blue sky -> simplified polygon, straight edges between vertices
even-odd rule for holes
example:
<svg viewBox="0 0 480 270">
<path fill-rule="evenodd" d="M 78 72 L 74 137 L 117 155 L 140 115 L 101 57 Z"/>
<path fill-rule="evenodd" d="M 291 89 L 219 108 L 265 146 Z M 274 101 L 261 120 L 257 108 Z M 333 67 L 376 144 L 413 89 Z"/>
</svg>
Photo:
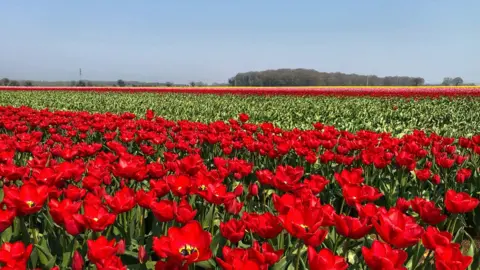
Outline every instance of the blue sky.
<svg viewBox="0 0 480 270">
<path fill-rule="evenodd" d="M 320 71 L 386 75 L 403 75 L 422 76 L 429 82 L 440 82 L 444 76 L 462 76 L 466 82 L 480 82 L 480 0 L 453 1 L 449 0 L 296 0 L 244 0 L 236 1 L 202 0 L 178 1 L 142 0 L 22 1 L 1 1 L 0 76 L 15 79 L 71 80 L 78 79 L 78 68 L 82 68 L 85 80 L 115 80 L 121 78 L 127 80 L 187 82 L 191 81 L 222 82 L 239 72 L 280 68 L 312 68 Z"/>
</svg>

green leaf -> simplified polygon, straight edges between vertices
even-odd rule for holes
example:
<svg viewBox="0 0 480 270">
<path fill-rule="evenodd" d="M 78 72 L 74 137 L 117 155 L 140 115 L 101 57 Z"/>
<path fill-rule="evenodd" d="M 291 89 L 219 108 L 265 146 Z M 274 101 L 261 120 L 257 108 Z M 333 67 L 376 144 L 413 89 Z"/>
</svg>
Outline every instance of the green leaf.
<svg viewBox="0 0 480 270">
<path fill-rule="evenodd" d="M 218 255 L 217 256 L 221 254 L 223 246 L 225 246 L 227 240 L 219 233 L 217 233 L 212 239 L 212 241 L 210 247 L 214 255 Z"/>
<path fill-rule="evenodd" d="M 206 215 L 203 221 L 202 222 L 202 227 L 205 229 L 210 227 L 212 219 L 214 218 L 214 211 L 216 207 L 215 205 L 211 205 L 209 210 Z"/>
<path fill-rule="evenodd" d="M 281 270 L 286 269 L 287 261 L 285 256 L 283 256 L 280 261 L 278 261 L 274 266 L 273 264 L 272 270 Z"/>
<path fill-rule="evenodd" d="M 216 266 L 216 264 L 214 260 L 213 259 L 209 259 L 209 260 L 196 263 L 195 262 L 195 266 L 198 266 L 203 268 L 204 269 L 210 269 Z"/>
<path fill-rule="evenodd" d="M 5 242 L 9 242 L 12 237 L 12 232 L 13 234 L 12 227 L 13 226 L 11 226 L 6 229 L 6 230 L 1 233 L 1 239 L 3 243 Z"/>
</svg>

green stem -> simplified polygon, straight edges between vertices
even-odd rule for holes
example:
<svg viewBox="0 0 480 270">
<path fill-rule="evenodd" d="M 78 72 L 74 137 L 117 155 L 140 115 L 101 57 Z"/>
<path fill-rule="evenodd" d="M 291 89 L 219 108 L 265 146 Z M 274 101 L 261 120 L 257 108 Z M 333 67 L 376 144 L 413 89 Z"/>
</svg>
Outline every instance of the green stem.
<svg viewBox="0 0 480 270">
<path fill-rule="evenodd" d="M 422 263 L 423 265 L 422 269 L 425 269 L 426 267 L 430 262 L 432 258 L 431 256 L 430 258 L 430 256 L 432 252 L 432 250 L 428 250 L 430 251 L 428 252 L 426 257 L 425 258 L 424 262 Z"/>
<path fill-rule="evenodd" d="M 296 259 L 295 268 L 297 270 L 299 269 L 301 254 L 301 250 L 303 245 L 301 241 L 299 241 L 297 249 L 297 255 Z"/>
<path fill-rule="evenodd" d="M 418 262 L 420 261 L 421 253 L 420 255 L 421 246 L 419 245 L 417 245 L 416 248 L 415 256 L 413 258 L 413 264 L 414 270 L 419 266 Z"/>
<path fill-rule="evenodd" d="M 214 234 L 214 222 L 215 218 L 214 218 L 215 216 L 216 206 L 214 203 L 213 208 L 211 220 L 210 227 L 210 232 L 213 236 Z"/>
<path fill-rule="evenodd" d="M 454 232 L 458 218 L 456 215 L 455 218 L 453 222 L 452 228 L 451 228 L 449 228 L 448 232 L 449 230 L 450 232 L 450 229 L 452 230 L 451 231 L 452 235 L 454 235 Z"/>
</svg>

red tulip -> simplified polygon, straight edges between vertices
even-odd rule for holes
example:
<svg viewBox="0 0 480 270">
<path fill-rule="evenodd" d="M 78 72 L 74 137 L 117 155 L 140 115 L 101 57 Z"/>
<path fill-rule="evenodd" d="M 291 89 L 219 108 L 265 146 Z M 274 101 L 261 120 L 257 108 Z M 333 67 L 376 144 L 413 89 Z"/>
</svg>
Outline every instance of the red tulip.
<svg viewBox="0 0 480 270">
<path fill-rule="evenodd" d="M 174 201 L 166 200 L 161 200 L 158 202 L 153 202 L 150 207 L 154 215 L 158 221 L 163 222 L 167 222 L 173 220 L 175 216 L 176 205 Z"/>
<path fill-rule="evenodd" d="M 435 225 L 440 223 L 444 221 L 447 217 L 446 215 L 443 215 L 441 209 L 437 208 L 433 202 L 420 198 L 416 197 L 412 200 L 411 201 L 412 210 L 419 214 L 421 219 L 425 222 L 430 225 Z"/>
<path fill-rule="evenodd" d="M 258 196 L 259 189 L 257 184 L 255 183 L 251 184 L 250 183 L 248 190 L 248 196 L 252 197 L 253 196 Z"/>
<path fill-rule="evenodd" d="M 286 215 L 279 216 L 283 226 L 288 232 L 292 236 L 303 240 L 307 245 L 313 246 L 317 246 L 321 244 L 325 238 L 328 232 L 321 228 L 323 220 L 323 211 L 319 208 L 291 208 Z"/>
<path fill-rule="evenodd" d="M 146 192 L 142 189 L 141 189 L 137 191 L 135 195 L 136 199 L 137 202 L 140 207 L 149 209 L 156 199 L 156 196 L 155 191 L 151 190 L 148 192 Z"/>
<path fill-rule="evenodd" d="M 72 270 L 83 270 L 84 262 L 83 256 L 77 251 L 75 251 L 73 255 L 72 262 Z"/>
<path fill-rule="evenodd" d="M 220 231 L 223 237 L 227 239 L 231 242 L 233 243 L 237 243 L 244 238 L 246 227 L 246 226 L 243 220 L 230 219 L 229 221 L 220 223 Z"/>
<path fill-rule="evenodd" d="M 116 216 L 113 214 L 109 213 L 107 209 L 101 204 L 97 203 L 84 203 L 84 216 L 87 227 L 97 232 L 103 231 L 107 227 L 111 225 L 115 222 Z"/>
<path fill-rule="evenodd" d="M 155 191 L 157 197 L 161 198 L 162 197 L 166 195 L 170 192 L 170 188 L 166 181 L 162 180 L 154 181 L 155 180 L 150 180 L 149 185 L 150 183 L 150 189 L 154 191 Z"/>
<path fill-rule="evenodd" d="M 175 196 L 181 197 L 185 196 L 189 194 L 192 183 L 191 179 L 187 176 L 182 175 L 178 176 L 172 176 L 167 176 L 166 178 L 166 182 L 167 182 L 170 189 Z"/>
<path fill-rule="evenodd" d="M 458 170 L 456 177 L 456 181 L 463 184 L 466 180 L 470 178 L 471 174 L 472 173 L 470 169 L 466 168 L 461 168 L 463 169 Z"/>
<path fill-rule="evenodd" d="M 7 210 L 0 209 L 0 233 L 4 231 L 9 227 L 12 225 L 13 221 L 15 218 L 16 214 L 14 210 L 6 209 Z"/>
<path fill-rule="evenodd" d="M 192 206 L 184 199 L 183 198 L 175 209 L 175 220 L 178 222 L 183 224 L 188 222 L 194 219 L 196 214 L 197 214 L 197 210 L 193 210 Z"/>
<path fill-rule="evenodd" d="M 0 248 L 0 263 L 3 264 L 2 269 L 19 270 L 26 269 L 29 258 L 33 248 L 31 244 L 25 247 L 26 246 L 21 242 L 7 243 L 9 242 L 3 244 Z"/>
<path fill-rule="evenodd" d="M 348 265 L 343 257 L 339 256 L 335 256 L 331 250 L 327 249 L 322 249 L 317 253 L 313 247 L 309 246 L 308 249 L 308 262 L 311 270 L 321 270 L 325 269 L 334 270 L 343 270 L 348 269 Z"/>
<path fill-rule="evenodd" d="M 234 192 L 233 192 L 235 196 L 239 197 L 240 196 L 243 194 L 243 186 L 244 185 L 240 184 L 234 189 Z"/>
<path fill-rule="evenodd" d="M 146 246 L 142 245 L 138 247 L 138 257 L 139 261 L 141 264 L 145 263 L 148 259 L 148 255 L 145 249 L 145 247 Z"/>
<path fill-rule="evenodd" d="M 8 207 L 16 209 L 17 215 L 23 216 L 33 214 L 39 212 L 42 208 L 44 204 L 47 199 L 48 193 L 48 186 L 38 186 L 31 183 L 27 183 L 20 187 L 21 188 L 4 186 L 3 188 L 4 192 L 4 202 Z"/>
<path fill-rule="evenodd" d="M 88 260 L 95 264 L 107 259 L 114 257 L 117 252 L 117 248 L 115 239 L 109 240 L 103 236 L 101 236 L 95 240 L 87 240 L 88 252 L 87 254 Z"/>
<path fill-rule="evenodd" d="M 378 208 L 375 204 L 371 203 L 368 203 L 362 206 L 361 204 L 356 204 L 355 207 L 358 213 L 359 217 L 366 219 L 370 219 L 369 220 L 377 215 L 378 209 Z"/>
<path fill-rule="evenodd" d="M 393 208 L 388 211 L 381 211 L 377 218 L 372 219 L 372 222 L 377 232 L 384 241 L 398 248 L 404 248 L 412 246 L 417 244 L 424 231 L 422 227 L 416 223 L 412 217 L 408 216 L 397 209 Z"/>
<path fill-rule="evenodd" d="M 435 266 L 437 270 L 466 270 L 473 260 L 473 258 L 469 256 L 465 256 L 461 253 L 459 244 L 451 244 L 446 246 L 438 246 L 435 250 Z"/>
<path fill-rule="evenodd" d="M 125 178 L 129 179 L 133 179 L 137 181 L 141 181 L 145 179 L 147 175 L 148 171 L 146 166 L 146 162 L 144 158 L 140 156 L 131 155 L 129 154 L 125 154 L 120 157 L 118 164 L 114 164 L 114 168 L 113 172 L 116 176 Z"/>
<path fill-rule="evenodd" d="M 278 217 L 269 212 L 263 214 L 251 213 L 244 212 L 242 218 L 246 225 L 248 230 L 258 235 L 263 238 L 268 239 L 275 238 L 284 230 Z"/>
<path fill-rule="evenodd" d="M 335 215 L 335 226 L 337 233 L 348 238 L 354 239 L 358 239 L 362 238 L 369 233 L 373 226 L 369 223 L 368 219 L 364 218 L 356 218 L 348 216 L 342 215 Z"/>
<path fill-rule="evenodd" d="M 304 180 L 304 184 L 311 190 L 313 194 L 317 194 L 321 193 L 329 182 L 329 181 L 322 176 L 318 175 L 310 175 L 310 177 Z"/>
<path fill-rule="evenodd" d="M 239 120 L 244 123 L 248 121 L 249 120 L 249 116 L 248 115 L 244 113 L 240 113 L 239 116 Z"/>
<path fill-rule="evenodd" d="M 86 225 L 84 216 L 79 214 L 78 213 L 81 207 L 81 202 L 72 202 L 70 199 L 66 198 L 60 202 L 55 199 L 50 200 L 48 204 L 50 214 L 55 223 L 59 225 L 64 227 L 69 234 L 74 235 L 81 233 L 85 230 Z"/>
<path fill-rule="evenodd" d="M 222 250 L 223 255 L 223 259 L 216 257 L 216 260 L 218 264 L 222 269 L 227 270 L 245 269 L 252 270 L 263 270 L 268 269 L 268 265 L 260 263 L 254 258 L 250 258 L 248 251 L 243 249 L 237 248 L 233 249 L 225 245 Z"/>
<path fill-rule="evenodd" d="M 348 205 L 353 207 L 358 203 L 362 203 L 367 201 L 372 202 L 377 200 L 384 195 L 379 192 L 377 188 L 365 185 L 349 185 L 347 184 L 342 187 L 342 193 L 345 200 Z"/>
<path fill-rule="evenodd" d="M 340 186 L 349 185 L 359 185 L 364 182 L 364 178 L 362 177 L 363 171 L 363 170 L 360 166 L 360 168 L 356 168 L 351 170 L 351 171 L 345 169 L 340 173 L 335 173 L 334 176 Z"/>
<path fill-rule="evenodd" d="M 117 243 L 116 245 L 117 249 L 116 255 L 121 255 L 125 253 L 126 246 L 125 245 L 125 241 L 122 239 L 120 239 Z"/>
<path fill-rule="evenodd" d="M 107 195 L 105 196 L 105 200 L 107 204 L 114 213 L 118 215 L 118 214 L 130 211 L 136 204 L 135 196 L 135 192 L 133 190 L 126 186 L 123 187 L 123 188 L 116 192 L 114 196 Z"/>
<path fill-rule="evenodd" d="M 453 213 L 467 213 L 473 211 L 478 205 L 480 201 L 477 199 L 472 197 L 466 193 L 464 192 L 458 192 L 458 193 L 453 190 L 449 190 L 446 192 L 445 199 L 445 205 L 448 212 Z"/>
<path fill-rule="evenodd" d="M 365 261 L 368 266 L 371 270 L 387 270 L 385 269 L 394 270 L 402 270 L 406 269 L 403 265 L 408 257 L 407 253 L 405 251 L 401 250 L 392 249 L 387 243 L 383 243 L 379 241 L 375 240 L 372 245 L 370 249 L 366 247 L 362 247 L 362 253 Z"/>
<path fill-rule="evenodd" d="M 68 185 L 67 189 L 64 190 L 65 197 L 73 201 L 77 201 L 82 199 L 85 195 L 86 194 L 86 190 L 81 188 L 79 188 L 73 185 Z"/>
<path fill-rule="evenodd" d="M 405 213 L 411 206 L 411 202 L 401 197 L 399 198 L 398 198 L 396 203 L 395 208 Z"/>
<path fill-rule="evenodd" d="M 154 111 L 150 109 L 147 109 L 145 116 L 145 119 L 150 120 L 152 120 L 154 117 Z"/>
<path fill-rule="evenodd" d="M 418 180 L 422 181 L 423 182 L 429 180 L 432 174 L 429 168 L 424 168 L 426 169 L 419 170 L 415 170 L 415 174 Z"/>
<path fill-rule="evenodd" d="M 445 231 L 443 232 L 439 231 L 436 227 L 431 226 L 430 225 L 422 236 L 422 242 L 426 249 L 435 250 L 437 247 L 442 246 L 448 246 L 452 240 L 452 236 L 449 232 Z"/>
<path fill-rule="evenodd" d="M 256 241 L 254 241 L 252 248 L 248 249 L 248 253 L 250 258 L 255 258 L 256 261 L 262 263 L 260 264 L 264 264 L 272 266 L 278 262 L 281 258 L 283 254 L 284 250 L 283 249 L 279 250 L 274 250 L 272 246 L 267 242 L 263 242 L 261 245 Z"/>
<path fill-rule="evenodd" d="M 167 236 L 163 236 L 159 238 L 154 237 L 153 244 L 153 249 L 158 256 L 162 258 L 167 258 L 176 262 L 183 263 L 186 265 L 207 260 L 212 257 L 212 253 L 210 249 L 211 237 L 210 233 L 204 231 L 198 221 L 193 221 L 180 228 L 176 227 L 170 227 L 168 230 Z"/>
</svg>

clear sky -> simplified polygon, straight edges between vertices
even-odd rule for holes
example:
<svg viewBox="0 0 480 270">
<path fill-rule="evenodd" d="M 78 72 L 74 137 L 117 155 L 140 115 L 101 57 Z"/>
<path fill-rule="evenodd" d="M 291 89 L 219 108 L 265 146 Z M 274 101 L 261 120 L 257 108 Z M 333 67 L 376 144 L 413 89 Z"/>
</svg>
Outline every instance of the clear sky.
<svg viewBox="0 0 480 270">
<path fill-rule="evenodd" d="M 184 83 L 189 81 L 224 82 L 238 72 L 282 68 L 311 68 L 321 71 L 365 74 L 422 76 L 429 82 L 441 82 L 444 76 L 462 76 L 465 82 L 480 82 L 480 0 L 474 0 L 273 0 L 167 0 L 92 0 L 70 1 L 61 0 L 29 1 L 3 0 L 0 4 L 0 30 L 0 77 L 40 80 L 77 80 L 80 67 L 86 80 L 134 80 Z"/>
</svg>

